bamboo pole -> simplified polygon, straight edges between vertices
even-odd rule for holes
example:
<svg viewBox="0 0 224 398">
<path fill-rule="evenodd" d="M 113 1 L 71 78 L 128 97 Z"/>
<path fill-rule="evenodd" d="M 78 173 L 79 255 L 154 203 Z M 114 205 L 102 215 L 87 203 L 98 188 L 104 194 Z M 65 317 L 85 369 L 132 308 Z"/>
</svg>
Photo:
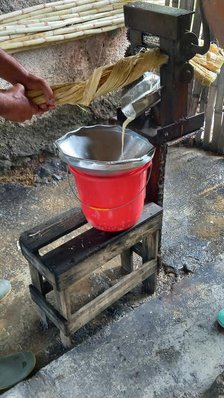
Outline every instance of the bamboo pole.
<svg viewBox="0 0 224 398">
<path fill-rule="evenodd" d="M 86 31 L 81 32 L 83 31 L 78 32 L 72 36 L 66 37 L 69 35 L 61 35 L 59 39 L 51 42 L 49 41 L 39 39 L 35 41 L 35 47 L 32 42 L 30 45 L 29 42 L 25 44 L 24 44 L 20 47 L 14 46 L 10 49 L 7 49 L 7 52 L 10 53 L 14 54 L 22 51 L 26 51 L 47 47 L 50 45 L 58 45 L 62 43 L 65 44 L 69 43 L 77 39 L 87 38 L 94 35 L 102 33 L 109 32 L 109 31 L 119 29 L 124 27 L 124 23 L 122 21 L 122 23 L 106 26 L 105 26 L 101 28 L 90 29 Z"/>
<path fill-rule="evenodd" d="M 57 44 L 62 41 L 67 42 L 79 38 L 102 32 L 116 29 L 120 27 L 124 26 L 123 5 L 131 0 L 99 0 L 96 2 L 93 0 L 64 0 L 51 3 L 47 3 L 27 8 L 3 15 L 0 15 L 0 38 L 1 48 L 10 52 L 17 52 L 33 48 L 37 48 L 47 45 L 47 43 Z M 65 19 L 59 18 L 65 14 Z"/>
<path fill-rule="evenodd" d="M 106 14 L 105 13 L 107 10 L 108 14 L 106 15 L 111 15 L 108 13 L 110 12 L 112 16 L 113 14 L 115 15 L 120 11 L 120 5 L 116 4 L 112 4 L 102 8 L 102 12 L 94 16 L 95 10 L 86 11 L 81 14 L 77 13 L 76 15 L 84 16 L 80 18 L 83 20 L 81 21 L 88 21 L 98 18 L 104 17 Z M 24 34 L 15 34 L 11 35 L 11 34 L 3 36 L 4 35 L 0 35 L 0 42 L 4 42 L 5 49 L 7 48 L 6 44 L 9 43 L 14 43 L 18 42 L 18 38 L 23 38 L 24 36 L 24 40 L 32 39 L 36 37 L 42 37 L 41 34 L 38 36 L 33 37 L 34 33 L 33 34 L 33 35 L 26 33 Z M 125 4 L 125 2 L 122 2 L 121 5 Z M 69 17 L 71 18 L 70 14 Z M 78 18 L 77 21 L 78 23 Z"/>
<path fill-rule="evenodd" d="M 33 47 L 40 44 L 56 42 L 62 41 L 68 39 L 72 39 L 90 34 L 90 32 L 97 28 L 98 29 L 107 26 L 111 29 L 115 29 L 116 25 L 123 26 L 124 22 L 124 18 L 123 14 L 116 14 L 118 15 L 103 18 L 98 20 L 94 20 L 92 23 L 88 23 L 78 24 L 68 28 L 55 30 L 56 31 L 49 31 L 47 35 L 43 35 L 39 34 L 33 35 L 33 38 L 25 37 L 18 41 L 10 43 L 9 41 L 2 42 L 1 47 L 4 50 L 11 50 L 20 48 L 23 49 L 28 46 L 30 47 L 33 46 Z"/>
<path fill-rule="evenodd" d="M 50 14 L 49 17 L 53 14 L 60 14 L 69 9 L 71 13 L 88 10 L 93 8 L 98 9 L 105 5 L 117 4 L 121 4 L 123 2 L 119 0 L 102 0 L 98 1 L 90 0 L 78 0 L 76 1 L 70 1 L 67 3 L 60 4 L 61 2 L 50 3 L 40 4 L 36 6 L 31 7 L 9 13 L 0 15 L 0 24 L 4 23 L 7 24 L 20 21 L 21 20 L 26 21 L 27 19 L 39 16 L 42 17 Z M 122 1 L 127 2 L 128 1 Z"/>
<path fill-rule="evenodd" d="M 120 24 L 113 25 L 113 27 L 109 26 L 91 30 L 93 31 L 87 31 L 87 33 L 81 34 L 75 38 L 71 39 L 68 39 L 64 38 L 63 43 L 63 44 L 67 44 L 72 42 L 77 39 L 86 39 L 97 34 L 105 33 L 110 31 L 124 28 L 124 24 L 123 22 Z M 16 54 L 22 51 L 27 51 L 34 50 L 46 47 L 50 47 L 48 42 L 43 42 L 39 44 L 28 46 L 25 45 L 21 48 L 15 48 L 11 50 L 7 50 L 8 53 Z M 60 40 L 58 41 L 53 41 L 50 45 L 52 46 L 59 45 L 63 42 Z"/>
<path fill-rule="evenodd" d="M 31 24 L 29 25 L 24 25 L 17 27 L 18 26 L 4 27 L 0 27 L 0 37 L 3 36 L 6 42 L 6 32 L 10 38 L 14 35 L 18 35 L 30 33 L 49 31 L 55 32 L 62 28 L 69 26 L 67 25 L 72 25 L 71 28 L 67 28 L 67 31 L 73 31 L 73 25 L 87 22 L 91 20 L 97 20 L 116 15 L 119 16 L 121 15 L 121 10 L 120 9 L 116 10 L 112 10 L 95 14 L 75 17 L 69 19 L 65 21 L 59 22 L 50 22 L 40 23 L 36 25 Z"/>
<path fill-rule="evenodd" d="M 0 21 L 5 21 L 9 22 L 9 21 L 14 19 L 19 20 L 22 16 L 22 18 L 28 14 L 34 15 L 38 14 L 42 14 L 44 9 L 44 13 L 48 13 L 49 12 L 54 11 L 57 9 L 54 7 L 62 7 L 61 9 L 71 8 L 71 5 L 75 6 L 85 4 L 93 3 L 96 1 L 92 0 L 61 0 L 63 1 L 58 1 L 50 3 L 46 3 L 37 5 L 30 7 L 25 8 L 21 10 L 14 11 L 9 13 L 0 15 Z"/>
<path fill-rule="evenodd" d="M 32 15 L 31 17 L 26 19 L 25 21 L 23 20 L 16 21 L 16 24 L 16 26 L 33 24 L 42 23 L 61 20 L 65 20 L 71 18 L 71 13 L 73 17 L 77 17 L 81 16 L 90 15 L 95 13 L 95 9 L 79 12 L 75 12 L 72 14 L 72 12 L 69 8 L 68 10 L 50 14 L 52 16 L 42 15 L 43 16 L 35 19 Z M 118 3 L 117 1 L 102 7 L 100 11 L 103 12 L 111 10 L 122 9 L 123 5 L 128 1 L 123 0 Z M 7 26 L 11 26 L 11 25 L 15 24 L 15 22 L 10 22 L 12 23 L 7 23 Z M 1 27 L 1 22 L 0 25 Z"/>
</svg>

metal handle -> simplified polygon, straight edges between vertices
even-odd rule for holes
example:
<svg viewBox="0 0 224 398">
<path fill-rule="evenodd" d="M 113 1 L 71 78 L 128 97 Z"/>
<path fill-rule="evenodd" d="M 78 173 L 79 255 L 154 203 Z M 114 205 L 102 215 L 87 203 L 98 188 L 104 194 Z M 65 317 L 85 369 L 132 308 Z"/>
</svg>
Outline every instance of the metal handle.
<svg viewBox="0 0 224 398">
<path fill-rule="evenodd" d="M 115 210 L 121 208 L 130 204 L 131 203 L 143 192 L 147 185 L 149 181 L 151 174 L 152 170 L 152 166 L 149 168 L 148 175 L 146 182 L 144 186 L 137 195 L 136 195 L 129 201 L 121 205 L 110 208 L 100 208 L 88 205 L 88 204 L 81 201 L 76 192 L 75 192 L 71 183 L 70 176 L 69 168 L 67 166 L 68 181 L 70 188 L 72 192 L 81 205 L 88 207 L 90 209 L 98 211 L 106 211 Z"/>
<path fill-rule="evenodd" d="M 198 0 L 201 14 L 201 18 L 203 27 L 203 36 L 204 42 L 203 46 L 199 46 L 198 43 L 198 39 L 197 35 L 193 32 L 186 32 L 184 35 L 180 45 L 182 57 L 184 60 L 188 60 L 192 58 L 197 54 L 201 54 L 202 55 L 209 51 L 210 43 L 210 32 L 209 27 L 207 21 L 205 17 L 203 6 L 203 0 Z"/>
</svg>

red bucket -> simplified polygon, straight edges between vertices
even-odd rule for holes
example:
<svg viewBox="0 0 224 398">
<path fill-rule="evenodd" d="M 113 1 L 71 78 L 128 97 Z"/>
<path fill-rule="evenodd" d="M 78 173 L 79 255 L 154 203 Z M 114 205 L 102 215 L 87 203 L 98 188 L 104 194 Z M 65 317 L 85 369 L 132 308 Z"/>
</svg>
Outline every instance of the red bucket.
<svg viewBox="0 0 224 398">
<path fill-rule="evenodd" d="M 136 224 L 143 210 L 146 188 L 147 174 L 152 165 L 152 160 L 144 165 L 136 168 L 118 173 L 106 175 L 96 175 L 81 171 L 69 165 L 69 169 L 74 177 L 82 207 L 83 212 L 88 222 L 97 229 L 110 232 L 115 232 L 124 230 L 129 228 Z"/>
</svg>

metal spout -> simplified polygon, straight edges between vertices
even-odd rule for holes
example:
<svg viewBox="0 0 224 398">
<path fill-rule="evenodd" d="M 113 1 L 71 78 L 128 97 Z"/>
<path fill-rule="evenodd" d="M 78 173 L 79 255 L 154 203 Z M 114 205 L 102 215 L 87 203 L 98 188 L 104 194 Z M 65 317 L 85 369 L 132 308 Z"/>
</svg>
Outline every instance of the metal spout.
<svg viewBox="0 0 224 398">
<path fill-rule="evenodd" d="M 160 93 L 161 89 L 160 82 L 160 76 L 154 73 L 150 72 L 145 72 L 143 79 L 126 92 L 121 101 L 121 109 L 124 115 L 128 118 L 136 118 L 142 114 L 146 110 L 156 105 L 160 100 Z"/>
</svg>

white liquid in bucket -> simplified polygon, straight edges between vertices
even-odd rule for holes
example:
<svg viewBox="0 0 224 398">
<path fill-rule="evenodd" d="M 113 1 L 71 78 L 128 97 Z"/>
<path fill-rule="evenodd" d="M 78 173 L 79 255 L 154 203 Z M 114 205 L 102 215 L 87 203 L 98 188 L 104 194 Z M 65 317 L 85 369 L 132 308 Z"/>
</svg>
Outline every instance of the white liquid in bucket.
<svg viewBox="0 0 224 398">
<path fill-rule="evenodd" d="M 135 115 L 131 115 L 133 116 L 130 116 L 123 122 L 122 127 L 122 138 L 121 153 L 121 158 L 123 155 L 124 150 L 125 138 L 125 131 L 129 123 L 135 119 Z"/>
</svg>

